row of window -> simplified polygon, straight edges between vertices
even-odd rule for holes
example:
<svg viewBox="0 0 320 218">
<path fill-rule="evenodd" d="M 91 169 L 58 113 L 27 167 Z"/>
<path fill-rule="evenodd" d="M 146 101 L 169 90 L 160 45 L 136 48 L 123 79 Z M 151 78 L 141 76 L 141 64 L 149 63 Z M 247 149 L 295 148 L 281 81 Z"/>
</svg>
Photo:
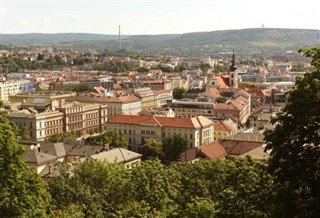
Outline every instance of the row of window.
<svg viewBox="0 0 320 218">
<path fill-rule="evenodd" d="M 141 134 L 146 135 L 155 135 L 155 131 L 143 130 L 141 130 Z"/>
<path fill-rule="evenodd" d="M 59 128 L 54 128 L 48 129 L 45 131 L 45 135 L 47 136 L 57 133 L 61 133 L 62 131 L 62 127 L 57 127 Z M 42 135 L 42 131 L 39 131 L 40 135 L 41 137 Z"/>
<path fill-rule="evenodd" d="M 81 121 L 83 120 L 82 115 L 73 115 L 75 116 L 70 116 L 69 119 L 70 122 Z"/>
</svg>

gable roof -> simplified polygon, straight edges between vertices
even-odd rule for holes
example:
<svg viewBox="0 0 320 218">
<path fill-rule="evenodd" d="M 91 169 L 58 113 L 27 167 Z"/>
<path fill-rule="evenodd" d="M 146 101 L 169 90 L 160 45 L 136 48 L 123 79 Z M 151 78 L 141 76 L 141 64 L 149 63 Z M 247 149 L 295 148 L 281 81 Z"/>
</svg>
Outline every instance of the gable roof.
<svg viewBox="0 0 320 218">
<path fill-rule="evenodd" d="M 225 82 L 221 76 L 216 76 L 215 78 L 219 84 L 221 86 L 219 88 L 225 89 L 223 88 L 228 88 L 228 87 Z"/>
<path fill-rule="evenodd" d="M 213 95 L 213 96 L 217 98 L 221 97 L 219 90 L 216 88 L 209 88 L 208 91 L 209 93 Z"/>
<path fill-rule="evenodd" d="M 58 157 L 58 158 L 66 156 L 66 152 L 64 144 L 64 143 L 59 142 L 61 143 L 46 143 L 41 145 L 41 150 L 44 154 L 45 153 Z"/>
<path fill-rule="evenodd" d="M 65 150 L 67 155 L 78 156 L 87 157 L 98 153 L 104 149 L 104 147 L 102 146 L 83 145 L 77 145 L 65 144 Z"/>
<path fill-rule="evenodd" d="M 134 125 L 153 124 L 154 126 L 169 127 L 186 128 L 190 128 L 195 129 L 208 126 L 213 125 L 212 121 L 202 116 L 187 118 L 174 117 L 174 118 L 170 117 L 156 116 L 144 116 L 125 114 L 121 114 L 113 117 L 109 119 L 107 123 L 122 124 Z"/>
<path fill-rule="evenodd" d="M 137 153 L 123 148 L 113 148 L 113 149 L 95 154 L 91 155 L 90 157 L 94 159 L 110 163 L 126 163 L 134 160 L 139 159 L 142 157 L 142 154 Z"/>
<path fill-rule="evenodd" d="M 217 131 L 228 131 L 228 132 L 232 131 L 232 127 L 231 127 L 226 123 L 222 121 L 219 121 L 215 122 L 214 126 L 214 130 Z"/>
<path fill-rule="evenodd" d="M 226 151 L 228 155 L 234 155 L 238 156 L 248 152 L 262 145 L 264 143 L 262 142 L 244 141 L 237 140 L 233 140 L 223 139 L 224 140 L 219 140 L 219 142 L 225 150 Z"/>
<path fill-rule="evenodd" d="M 35 150 L 30 150 L 30 152 L 26 153 L 23 154 L 24 158 L 27 164 L 28 163 L 33 163 L 39 165 L 46 163 L 49 163 L 56 160 L 56 156 L 55 156 L 41 152 L 38 151 L 38 149 L 33 149 Z"/>
<path fill-rule="evenodd" d="M 227 154 L 225 150 L 218 140 L 216 140 L 211 143 L 206 145 L 201 146 L 200 151 L 207 159 L 213 160 L 219 158 L 221 158 L 227 156 Z"/>
</svg>

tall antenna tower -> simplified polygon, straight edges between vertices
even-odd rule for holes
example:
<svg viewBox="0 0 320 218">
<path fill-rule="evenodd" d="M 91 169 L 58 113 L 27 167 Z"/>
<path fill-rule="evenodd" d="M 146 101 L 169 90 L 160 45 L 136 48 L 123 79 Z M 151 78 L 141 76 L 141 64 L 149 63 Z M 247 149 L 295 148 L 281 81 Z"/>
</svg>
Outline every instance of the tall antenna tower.
<svg viewBox="0 0 320 218">
<path fill-rule="evenodd" d="M 119 50 L 121 50 L 121 29 L 119 24 Z"/>
</svg>

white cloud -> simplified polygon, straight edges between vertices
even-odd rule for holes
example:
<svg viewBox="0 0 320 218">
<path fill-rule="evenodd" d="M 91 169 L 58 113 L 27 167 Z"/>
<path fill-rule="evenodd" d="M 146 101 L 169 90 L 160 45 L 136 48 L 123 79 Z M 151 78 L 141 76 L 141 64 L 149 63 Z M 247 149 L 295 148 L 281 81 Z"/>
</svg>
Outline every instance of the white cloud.
<svg viewBox="0 0 320 218">
<path fill-rule="evenodd" d="M 82 21 L 88 17 L 85 15 L 76 14 L 69 17 L 70 22 L 71 21 Z"/>
<path fill-rule="evenodd" d="M 52 20 L 46 19 L 42 20 L 39 24 L 40 25 L 48 25 L 52 23 Z"/>
<path fill-rule="evenodd" d="M 23 20 L 18 23 L 18 24 L 22 26 L 29 26 L 33 23 L 31 21 L 27 20 Z"/>
</svg>

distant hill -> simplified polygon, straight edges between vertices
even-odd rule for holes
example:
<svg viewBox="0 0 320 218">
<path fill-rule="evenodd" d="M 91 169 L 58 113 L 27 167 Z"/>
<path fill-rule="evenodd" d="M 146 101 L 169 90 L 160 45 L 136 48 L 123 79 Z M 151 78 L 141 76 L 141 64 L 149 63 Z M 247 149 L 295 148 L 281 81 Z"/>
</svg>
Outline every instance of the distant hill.
<svg viewBox="0 0 320 218">
<path fill-rule="evenodd" d="M 286 29 L 264 28 L 257 28 L 253 29 L 229 30 L 206 32 L 199 32 L 180 34 L 146 35 L 121 36 L 124 49 L 132 51 L 157 51 L 155 50 L 169 51 L 176 50 L 187 51 L 188 49 L 206 51 L 217 50 L 217 48 L 234 48 L 251 50 L 258 49 L 296 49 L 296 48 L 312 46 L 320 44 L 320 30 L 300 29 Z M 2 39 L 4 43 L 19 44 L 53 44 L 64 46 L 70 46 L 96 48 L 111 50 L 116 50 L 118 47 L 118 35 L 89 34 L 85 33 L 69 33 L 47 34 L 40 34 L 34 33 L 32 34 L 3 34 Z"/>
<path fill-rule="evenodd" d="M 32 33 L 28 33 L 26 34 L 3 34 L 2 37 L 3 43 L 20 44 L 45 44 L 67 42 L 88 41 L 114 40 L 118 38 L 118 35 L 107 35 L 101 34 L 79 33 L 58 33 L 54 34 Z"/>
</svg>

